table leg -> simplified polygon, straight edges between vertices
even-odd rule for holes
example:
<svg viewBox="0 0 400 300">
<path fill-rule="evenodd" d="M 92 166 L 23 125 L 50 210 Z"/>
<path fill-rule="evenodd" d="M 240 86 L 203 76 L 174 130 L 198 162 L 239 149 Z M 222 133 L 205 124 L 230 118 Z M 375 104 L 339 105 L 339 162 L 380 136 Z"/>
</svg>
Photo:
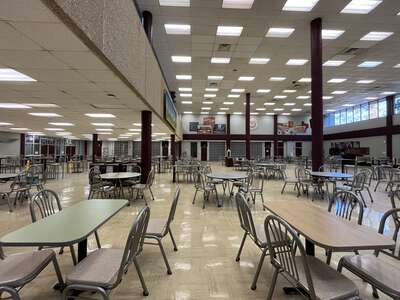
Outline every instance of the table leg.
<svg viewBox="0 0 400 300">
<path fill-rule="evenodd" d="M 82 261 L 83 259 L 87 257 L 87 240 L 85 237 L 85 239 L 79 242 L 78 245 L 78 262 Z"/>
<path fill-rule="evenodd" d="M 315 256 L 315 247 L 314 243 L 310 241 L 307 238 L 306 241 L 306 251 L 307 255 L 314 256 Z"/>
</svg>

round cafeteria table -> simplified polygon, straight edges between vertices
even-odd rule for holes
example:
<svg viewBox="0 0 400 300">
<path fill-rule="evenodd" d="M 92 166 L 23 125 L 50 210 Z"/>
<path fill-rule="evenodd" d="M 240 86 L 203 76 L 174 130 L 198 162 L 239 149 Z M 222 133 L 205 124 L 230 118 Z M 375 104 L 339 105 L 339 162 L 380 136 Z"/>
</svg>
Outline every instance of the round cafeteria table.
<svg viewBox="0 0 400 300">
<path fill-rule="evenodd" d="M 0 181 L 7 181 L 13 179 L 19 175 L 18 173 L 1 173 L 0 176 Z"/>
<path fill-rule="evenodd" d="M 246 179 L 248 176 L 249 175 L 245 172 L 213 172 L 205 175 L 211 179 L 217 179 L 225 181 L 238 181 Z M 219 201 L 218 206 L 219 207 L 221 207 L 223 205 L 222 201 Z M 224 193 L 225 191 L 225 186 L 224 188 Z M 230 194 L 230 196 L 232 192 L 231 190 Z"/>
<path fill-rule="evenodd" d="M 324 178 L 329 179 L 339 180 L 340 179 L 349 179 L 353 177 L 353 175 L 347 173 L 333 172 L 310 172 L 310 175 L 314 177 Z"/>
<path fill-rule="evenodd" d="M 123 180 L 129 179 L 136 178 L 141 176 L 141 173 L 135 172 L 116 172 L 114 173 L 109 173 L 101 174 L 100 176 L 102 180 L 109 180 L 114 182 L 115 186 L 119 191 L 119 193 L 124 199 L 125 197 L 123 187 L 123 183 L 122 185 Z"/>
</svg>

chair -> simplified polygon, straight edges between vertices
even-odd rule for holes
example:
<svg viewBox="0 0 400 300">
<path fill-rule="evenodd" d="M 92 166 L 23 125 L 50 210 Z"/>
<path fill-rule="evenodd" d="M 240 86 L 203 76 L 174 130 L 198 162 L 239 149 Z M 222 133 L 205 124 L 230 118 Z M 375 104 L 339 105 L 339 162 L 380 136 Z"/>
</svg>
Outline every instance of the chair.
<svg viewBox="0 0 400 300">
<path fill-rule="evenodd" d="M 6 192 L 0 192 L 0 199 L 5 199 L 8 205 L 9 210 L 10 214 L 13 210 L 12 207 L 12 204 L 8 193 Z"/>
<path fill-rule="evenodd" d="M 144 207 L 139 212 L 130 230 L 125 247 L 124 249 L 108 248 L 102 248 L 90 253 L 85 259 L 80 262 L 66 278 L 66 287 L 63 293 L 63 300 L 67 300 L 71 293 L 76 291 L 97 293 L 101 295 L 104 300 L 110 300 L 109 295 L 113 289 L 117 287 L 121 282 L 133 261 L 141 283 L 144 297 L 149 294 L 136 257 L 142 252 L 145 232 L 146 232 L 150 215 L 150 211 L 149 207 Z"/>
<path fill-rule="evenodd" d="M 290 184 L 294 185 L 294 189 L 298 191 L 298 197 L 300 194 L 300 185 L 298 177 L 298 169 L 300 168 L 296 168 L 295 171 L 295 178 L 289 178 L 285 170 L 282 171 L 282 174 L 281 172 L 284 182 L 281 192 L 282 195 L 287 185 Z"/>
<path fill-rule="evenodd" d="M 15 207 L 17 201 L 23 201 L 24 198 L 29 199 L 30 199 L 31 195 L 30 191 L 31 187 L 32 186 L 28 183 L 27 178 L 25 172 L 21 172 L 17 177 L 16 176 L 10 186 L 10 190 L 11 191 L 7 192 L 9 198 L 11 198 L 11 195 L 14 194 L 14 205 Z"/>
<path fill-rule="evenodd" d="M 375 255 L 371 254 L 354 255 L 342 257 L 338 265 L 338 271 L 341 272 L 343 268 L 344 268 L 373 286 L 373 297 L 378 298 L 378 290 L 394 299 L 400 299 L 400 287 L 399 283 L 400 273 L 398 266 L 386 260 L 382 260 L 377 256 L 380 252 L 388 255 L 398 260 L 400 259 L 399 253 L 395 254 L 396 248 L 389 252 L 385 250 L 375 251 Z M 382 235 L 384 233 L 385 225 L 389 217 L 393 217 L 395 224 L 398 222 L 398 213 L 400 212 L 400 208 L 393 208 L 385 213 L 381 219 L 378 232 Z M 396 226 L 395 235 L 393 235 L 393 240 L 397 242 L 398 227 Z"/>
<path fill-rule="evenodd" d="M 253 172 L 249 174 L 249 178 L 245 184 L 240 188 L 240 192 L 244 193 L 245 194 L 245 198 L 247 199 L 251 198 L 253 202 L 254 205 L 257 194 L 259 194 L 262 200 L 263 208 L 265 211 L 263 194 L 264 178 L 264 173 L 255 171 Z"/>
<path fill-rule="evenodd" d="M 375 170 L 377 178 L 377 182 L 374 190 L 376 193 L 378 186 L 382 183 L 386 183 L 385 191 L 387 191 L 393 176 L 393 168 L 390 166 L 377 166 Z"/>
<path fill-rule="evenodd" d="M 348 191 L 337 191 L 334 195 L 329 204 L 328 208 L 328 212 L 332 212 L 332 209 L 337 216 L 347 220 L 351 221 L 354 211 L 358 209 L 358 213 L 357 222 L 358 225 L 362 225 L 364 209 L 364 205 L 363 201 L 359 198 L 357 196 L 354 192 Z M 329 249 L 327 251 L 327 263 L 329 266 L 331 259 L 333 250 Z M 345 232 L 340 234 L 346 234 Z"/>
<path fill-rule="evenodd" d="M 354 283 L 350 280 L 315 257 L 307 255 L 303 245 L 296 233 L 285 221 L 274 215 L 270 215 L 266 217 L 264 224 L 268 248 L 270 253 L 271 265 L 275 268 L 267 298 L 268 300 L 272 299 L 278 275 L 281 274 L 291 284 L 300 291 L 303 290 L 307 293 L 305 296 L 312 300 L 356 299 L 360 299 L 358 290 Z M 300 255 L 295 255 L 298 250 Z"/>
<path fill-rule="evenodd" d="M 89 183 L 90 187 L 88 199 L 91 199 L 95 197 L 106 198 L 111 196 L 115 196 L 115 187 L 113 183 L 112 182 L 104 181 L 101 178 L 100 170 L 96 167 L 92 167 L 89 171 Z"/>
<path fill-rule="evenodd" d="M 57 276 L 60 287 L 64 287 L 64 283 L 59 266 L 57 261 L 55 252 L 50 249 L 23 253 L 19 253 L 7 256 L 4 255 L 0 246 L 0 298 L 3 293 L 6 293 L 10 295 L 11 299 L 16 300 L 20 300 L 19 292 L 24 286 L 32 281 L 52 262 Z"/>
<path fill-rule="evenodd" d="M 144 236 L 145 239 L 153 239 L 157 241 L 157 244 L 146 242 L 143 244 L 158 245 L 162 254 L 165 263 L 167 268 L 167 274 L 172 274 L 162 243 L 162 239 L 169 234 L 171 239 L 174 246 L 174 251 L 178 251 L 177 246 L 172 233 L 170 226 L 174 218 L 178 201 L 180 194 L 180 190 L 179 186 L 176 190 L 171 206 L 169 214 L 167 220 L 161 219 L 150 219 L 148 225 L 147 230 Z"/>
<path fill-rule="evenodd" d="M 195 203 L 196 196 L 198 192 L 203 192 L 203 209 L 205 209 L 205 205 L 206 201 L 209 201 L 210 195 L 213 193 L 215 193 L 217 201 L 218 203 L 218 196 L 216 188 L 216 185 L 212 184 L 208 184 L 203 173 L 199 171 L 198 170 L 195 174 L 195 192 L 192 204 L 196 204 Z"/>
<path fill-rule="evenodd" d="M 362 201 L 364 206 L 366 207 L 366 203 L 362 194 L 362 191 L 366 190 L 370 193 L 369 194 L 370 197 L 372 203 L 373 199 L 368 187 L 366 184 L 368 176 L 368 173 L 366 173 L 366 170 L 355 175 L 350 185 L 346 185 L 338 186 L 336 188 L 337 190 L 350 191 L 354 192 L 357 195 L 359 195 Z"/>
<path fill-rule="evenodd" d="M 247 235 L 251 238 L 256 245 L 262 252 L 258 265 L 257 269 L 252 282 L 251 289 L 255 291 L 258 278 L 266 255 L 268 250 L 263 224 L 256 225 L 254 224 L 252 214 L 243 194 L 241 193 L 237 193 L 235 199 L 236 197 L 236 203 L 240 224 L 241 228 L 245 231 L 236 257 L 236 262 L 240 261 L 241 254 Z"/>
<path fill-rule="evenodd" d="M 140 176 L 133 179 L 130 179 L 122 181 L 122 185 L 123 187 L 127 187 L 130 192 L 131 196 L 132 199 L 133 197 L 133 187 L 138 184 L 140 184 L 141 179 Z M 131 171 L 129 172 L 140 173 L 141 175 L 141 167 L 138 165 L 136 164 L 131 166 Z"/>
<path fill-rule="evenodd" d="M 45 189 L 35 194 L 29 206 L 31 215 L 32 223 L 38 221 L 39 217 L 42 219 L 55 214 L 61 211 L 62 209 L 61 203 L 59 198 L 57 194 L 51 190 Z M 77 262 L 77 261 L 73 245 L 69 246 L 74 266 Z M 101 248 L 100 240 L 96 230 L 95 236 L 98 248 Z M 59 252 L 59 254 L 62 254 L 64 248 L 62 247 Z M 39 246 L 39 250 L 43 249 Z"/>
<path fill-rule="evenodd" d="M 151 168 L 147 178 L 146 183 L 142 184 L 140 183 L 133 186 L 132 187 L 132 195 L 135 190 L 136 190 L 137 194 L 136 195 L 136 199 L 141 198 L 145 201 L 146 207 L 148 204 L 144 194 L 145 190 L 149 190 L 150 194 L 151 194 L 152 200 L 154 200 L 154 196 L 151 188 L 153 184 L 155 175 L 155 169 L 153 168 Z"/>
</svg>

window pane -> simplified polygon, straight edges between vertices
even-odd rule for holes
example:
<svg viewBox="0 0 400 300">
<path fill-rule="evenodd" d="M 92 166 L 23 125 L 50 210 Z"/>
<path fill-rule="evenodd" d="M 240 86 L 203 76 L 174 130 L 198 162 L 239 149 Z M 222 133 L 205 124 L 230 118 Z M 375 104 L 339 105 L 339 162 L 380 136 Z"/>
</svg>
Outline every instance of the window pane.
<svg viewBox="0 0 400 300">
<path fill-rule="evenodd" d="M 335 123 L 334 124 L 335 126 L 340 125 L 340 112 L 336 112 L 335 115 Z"/>
<path fill-rule="evenodd" d="M 399 95 L 395 97 L 394 106 L 395 115 L 396 114 L 400 114 L 400 95 Z"/>
<path fill-rule="evenodd" d="M 340 113 L 340 123 L 341 125 L 346 124 L 346 110 L 342 110 Z"/>
<path fill-rule="evenodd" d="M 329 125 L 330 127 L 335 126 L 335 116 L 332 112 L 330 115 L 329 113 Z"/>
<path fill-rule="evenodd" d="M 378 104 L 378 108 L 379 118 L 386 117 L 387 115 L 387 101 L 385 100 L 380 100 Z"/>
<path fill-rule="evenodd" d="M 361 117 L 360 106 L 358 105 L 354 107 L 353 108 L 354 115 L 353 120 L 354 122 L 358 122 L 361 121 Z"/>
<path fill-rule="evenodd" d="M 373 101 L 375 102 L 370 102 L 369 105 L 370 115 L 370 119 L 373 119 L 378 118 L 378 105 L 377 101 Z"/>
<path fill-rule="evenodd" d="M 348 108 L 347 111 L 347 124 L 352 123 L 353 123 L 353 108 Z"/>
<path fill-rule="evenodd" d="M 369 104 L 367 103 L 361 105 L 361 120 L 368 120 L 369 118 Z"/>
</svg>

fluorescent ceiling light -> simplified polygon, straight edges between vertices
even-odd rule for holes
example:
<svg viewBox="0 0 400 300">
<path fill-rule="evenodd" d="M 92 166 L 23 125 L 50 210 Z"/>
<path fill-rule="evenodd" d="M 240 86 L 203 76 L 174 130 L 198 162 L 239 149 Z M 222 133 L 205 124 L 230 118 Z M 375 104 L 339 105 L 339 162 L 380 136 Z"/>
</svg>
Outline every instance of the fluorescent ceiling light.
<svg viewBox="0 0 400 300">
<path fill-rule="evenodd" d="M 164 26 L 167 34 L 180 35 L 190 35 L 191 33 L 191 25 L 185 24 L 165 24 Z"/>
<path fill-rule="evenodd" d="M 62 131 L 65 129 L 61 128 L 44 128 L 44 130 L 49 131 Z"/>
<path fill-rule="evenodd" d="M 234 115 L 242 115 L 242 112 L 233 112 Z"/>
<path fill-rule="evenodd" d="M 181 104 L 192 104 L 192 101 L 181 101 Z"/>
<path fill-rule="evenodd" d="M 207 115 L 210 113 L 207 111 L 201 111 L 200 114 L 203 115 Z"/>
<path fill-rule="evenodd" d="M 250 106 L 254 105 L 254 102 L 250 102 Z M 246 102 L 242 103 L 245 105 L 246 105 Z"/>
<path fill-rule="evenodd" d="M 312 106 L 312 104 L 310 103 L 304 103 L 303 106 Z"/>
<path fill-rule="evenodd" d="M 141 129 L 134 128 L 132 129 L 128 129 L 129 132 L 141 132 Z"/>
<path fill-rule="evenodd" d="M 264 111 L 267 109 L 262 107 L 260 108 L 256 108 L 256 111 Z"/>
<path fill-rule="evenodd" d="M 351 104 L 344 104 L 341 106 L 346 107 L 352 107 L 355 105 Z"/>
<path fill-rule="evenodd" d="M 94 129 L 97 131 L 110 132 L 114 130 L 110 128 L 109 128 L 98 128 Z"/>
<path fill-rule="evenodd" d="M 222 111 L 217 112 L 218 115 L 223 115 L 227 113 L 223 111 Z"/>
<path fill-rule="evenodd" d="M 119 139 L 115 138 L 109 138 L 106 140 L 111 141 L 116 141 Z"/>
<path fill-rule="evenodd" d="M 342 60 L 330 60 L 326 61 L 323 65 L 323 66 L 332 67 L 336 67 L 340 66 L 346 62 Z"/>
<path fill-rule="evenodd" d="M 310 78 L 302 78 L 298 80 L 298 82 L 305 83 L 309 83 L 313 80 Z"/>
<path fill-rule="evenodd" d="M 265 102 L 264 105 L 269 106 L 273 106 L 276 104 L 273 102 Z"/>
<path fill-rule="evenodd" d="M 291 110 L 291 111 L 296 112 L 302 111 L 302 109 L 300 108 L 294 108 L 292 109 Z"/>
<path fill-rule="evenodd" d="M 225 107 L 221 107 L 220 110 L 225 111 L 229 110 L 229 108 Z"/>
<path fill-rule="evenodd" d="M 216 96 L 216 94 L 204 94 L 204 98 L 215 98 Z"/>
<path fill-rule="evenodd" d="M 329 80 L 328 83 L 342 83 L 346 81 L 348 79 L 342 78 L 333 78 Z"/>
<path fill-rule="evenodd" d="M 178 91 L 185 92 L 192 92 L 192 88 L 189 88 L 182 87 L 178 88 L 180 90 Z"/>
<path fill-rule="evenodd" d="M 40 117 L 62 117 L 62 116 L 56 113 L 43 113 L 39 112 L 33 113 L 34 112 L 28 114 L 30 115 Z"/>
<path fill-rule="evenodd" d="M 296 103 L 290 102 L 282 104 L 285 106 L 292 106 L 296 105 Z"/>
<path fill-rule="evenodd" d="M 297 66 L 306 64 L 309 61 L 305 59 L 289 59 L 286 64 L 287 65 Z"/>
<path fill-rule="evenodd" d="M 201 110 L 211 110 L 211 107 L 202 107 Z"/>
<path fill-rule="evenodd" d="M 242 32 L 243 28 L 242 26 L 218 26 L 217 29 L 216 35 L 219 36 L 240 36 Z"/>
<path fill-rule="evenodd" d="M 223 0 L 222 8 L 239 9 L 251 9 L 253 4 L 254 0 Z"/>
<path fill-rule="evenodd" d="M 180 93 L 180 97 L 184 98 L 188 98 L 192 97 L 192 94 L 190 93 Z"/>
<path fill-rule="evenodd" d="M 209 105 L 215 103 L 212 101 L 204 101 L 201 103 Z"/>
<path fill-rule="evenodd" d="M 285 99 L 288 97 L 285 95 L 278 95 L 274 96 L 274 99 Z"/>
<path fill-rule="evenodd" d="M 190 7 L 190 0 L 159 0 L 159 5 L 162 6 L 166 6 L 183 7 Z"/>
<path fill-rule="evenodd" d="M 11 130 L 20 131 L 27 131 L 31 129 L 27 128 L 22 128 L 19 127 L 15 128 L 10 128 Z"/>
<path fill-rule="evenodd" d="M 296 90 L 286 89 L 282 91 L 284 92 L 282 93 L 296 93 Z"/>
<path fill-rule="evenodd" d="M 245 89 L 237 88 L 231 89 L 231 92 L 234 93 L 241 93 L 245 91 Z"/>
<path fill-rule="evenodd" d="M 114 118 L 116 117 L 112 114 L 106 113 L 87 113 L 84 115 L 92 118 Z"/>
<path fill-rule="evenodd" d="M 15 124 L 12 123 L 4 122 L 0 122 L 0 126 L 11 126 Z"/>
<path fill-rule="evenodd" d="M 383 63 L 382 61 L 366 61 L 362 62 L 362 63 L 358 65 L 358 67 L 371 68 L 375 67 Z"/>
<path fill-rule="evenodd" d="M 216 88 L 205 88 L 205 91 L 210 92 L 216 92 L 220 89 Z"/>
<path fill-rule="evenodd" d="M 230 62 L 230 58 L 220 57 L 212 57 L 211 59 L 211 63 L 216 64 L 229 64 Z"/>
<path fill-rule="evenodd" d="M 347 92 L 348 91 L 344 91 L 338 90 L 339 91 L 334 91 L 330 94 L 339 95 L 346 94 Z"/>
<path fill-rule="evenodd" d="M 393 65 L 393 68 L 400 68 L 400 63 L 398 65 L 397 63 L 394 67 Z"/>
<path fill-rule="evenodd" d="M 185 111 L 182 113 L 187 114 L 192 114 L 192 112 L 190 111 Z"/>
<path fill-rule="evenodd" d="M 311 97 L 306 95 L 304 96 L 297 96 L 296 99 L 308 99 Z"/>
<path fill-rule="evenodd" d="M 282 108 L 276 108 L 272 110 L 276 111 L 284 111 L 284 109 Z"/>
<path fill-rule="evenodd" d="M 241 76 L 237 79 L 240 81 L 252 81 L 256 78 L 253 76 Z"/>
<path fill-rule="evenodd" d="M 176 79 L 179 80 L 190 80 L 192 79 L 192 75 L 182 74 L 180 75 L 176 75 Z"/>
<path fill-rule="evenodd" d="M 367 97 L 364 99 L 369 100 L 376 100 L 379 98 L 377 97 Z"/>
<path fill-rule="evenodd" d="M 275 113 L 271 112 L 267 112 L 266 115 L 275 115 Z"/>
<path fill-rule="evenodd" d="M 342 13 L 357 14 L 367 14 L 374 9 L 381 3 L 382 3 L 382 0 L 351 0 L 349 4 L 346 6 L 344 8 L 341 12 Z"/>
<path fill-rule="evenodd" d="M 322 39 L 331 40 L 335 39 L 342 35 L 345 31 L 343 30 L 339 30 L 323 29 L 322 32 Z"/>
<path fill-rule="evenodd" d="M 269 81 L 282 81 L 286 80 L 286 77 L 271 77 L 270 76 Z"/>
<path fill-rule="evenodd" d="M 31 131 L 26 133 L 29 135 L 43 136 L 46 135 L 42 132 L 33 132 Z"/>
<path fill-rule="evenodd" d="M 329 100 L 335 98 L 332 96 L 323 96 L 322 99 L 325 100 Z"/>
<path fill-rule="evenodd" d="M 143 125 L 140 123 L 133 123 L 132 125 L 140 127 Z"/>
<path fill-rule="evenodd" d="M 176 63 L 191 63 L 191 56 L 171 56 L 172 61 Z"/>
<path fill-rule="evenodd" d="M 67 132 L 63 131 L 64 132 L 56 132 L 56 135 L 63 136 L 72 135 L 72 133 L 71 132 Z"/>
<path fill-rule="evenodd" d="M 266 35 L 266 37 L 287 38 L 296 30 L 293 28 L 274 28 L 270 27 Z"/>
<path fill-rule="evenodd" d="M 99 132 L 96 134 L 103 135 L 110 135 L 114 133 L 110 132 Z"/>
<path fill-rule="evenodd" d="M 361 38 L 362 41 L 381 41 L 387 38 L 392 35 L 393 35 L 393 32 L 378 32 L 372 31 L 370 32 Z"/>
<path fill-rule="evenodd" d="M 13 69 L 9 68 L 0 68 L 0 81 L 21 82 L 35 82 L 36 80 L 28 76 Z"/>
<path fill-rule="evenodd" d="M 335 112 L 337 110 L 331 109 L 327 109 L 326 112 Z"/>
<path fill-rule="evenodd" d="M 76 126 L 72 123 L 64 122 L 51 122 L 47 124 L 50 124 L 48 125 L 59 126 Z"/>
<path fill-rule="evenodd" d="M 362 84 L 369 84 L 375 82 L 375 80 L 359 80 L 355 83 Z"/>
<path fill-rule="evenodd" d="M 292 114 L 288 112 L 285 112 L 281 114 L 287 116 L 290 115 Z"/>
<path fill-rule="evenodd" d="M 30 107 L 41 108 L 59 108 L 59 106 L 55 104 L 51 103 L 24 103 L 24 105 L 26 105 Z"/>
<path fill-rule="evenodd" d="M 269 93 L 272 91 L 269 89 L 259 89 L 255 92 L 260 93 Z"/>
<path fill-rule="evenodd" d="M 29 109 L 32 107 L 23 104 L 15 103 L 0 103 L 0 108 L 5 109 Z"/>
<path fill-rule="evenodd" d="M 250 64 L 267 64 L 270 60 L 270 58 L 250 58 L 249 63 Z"/>
<path fill-rule="evenodd" d="M 225 76 L 215 75 L 210 75 L 206 78 L 209 80 L 222 80 L 224 77 Z"/>
<path fill-rule="evenodd" d="M 259 113 L 257 112 L 250 112 L 250 115 L 259 115 Z"/>
<path fill-rule="evenodd" d="M 311 11 L 316 4 L 317 4 L 319 0 L 287 0 L 283 8 L 281 9 L 284 11 L 298 11 L 307 12 Z"/>
<path fill-rule="evenodd" d="M 396 93 L 397 92 L 388 91 L 384 91 L 386 92 L 382 92 L 381 95 L 391 95 Z"/>
<path fill-rule="evenodd" d="M 237 94 L 230 94 L 226 97 L 231 98 L 238 98 L 241 96 Z"/>
<path fill-rule="evenodd" d="M 234 103 L 235 102 L 227 101 L 222 103 L 225 105 L 233 105 Z"/>
</svg>

